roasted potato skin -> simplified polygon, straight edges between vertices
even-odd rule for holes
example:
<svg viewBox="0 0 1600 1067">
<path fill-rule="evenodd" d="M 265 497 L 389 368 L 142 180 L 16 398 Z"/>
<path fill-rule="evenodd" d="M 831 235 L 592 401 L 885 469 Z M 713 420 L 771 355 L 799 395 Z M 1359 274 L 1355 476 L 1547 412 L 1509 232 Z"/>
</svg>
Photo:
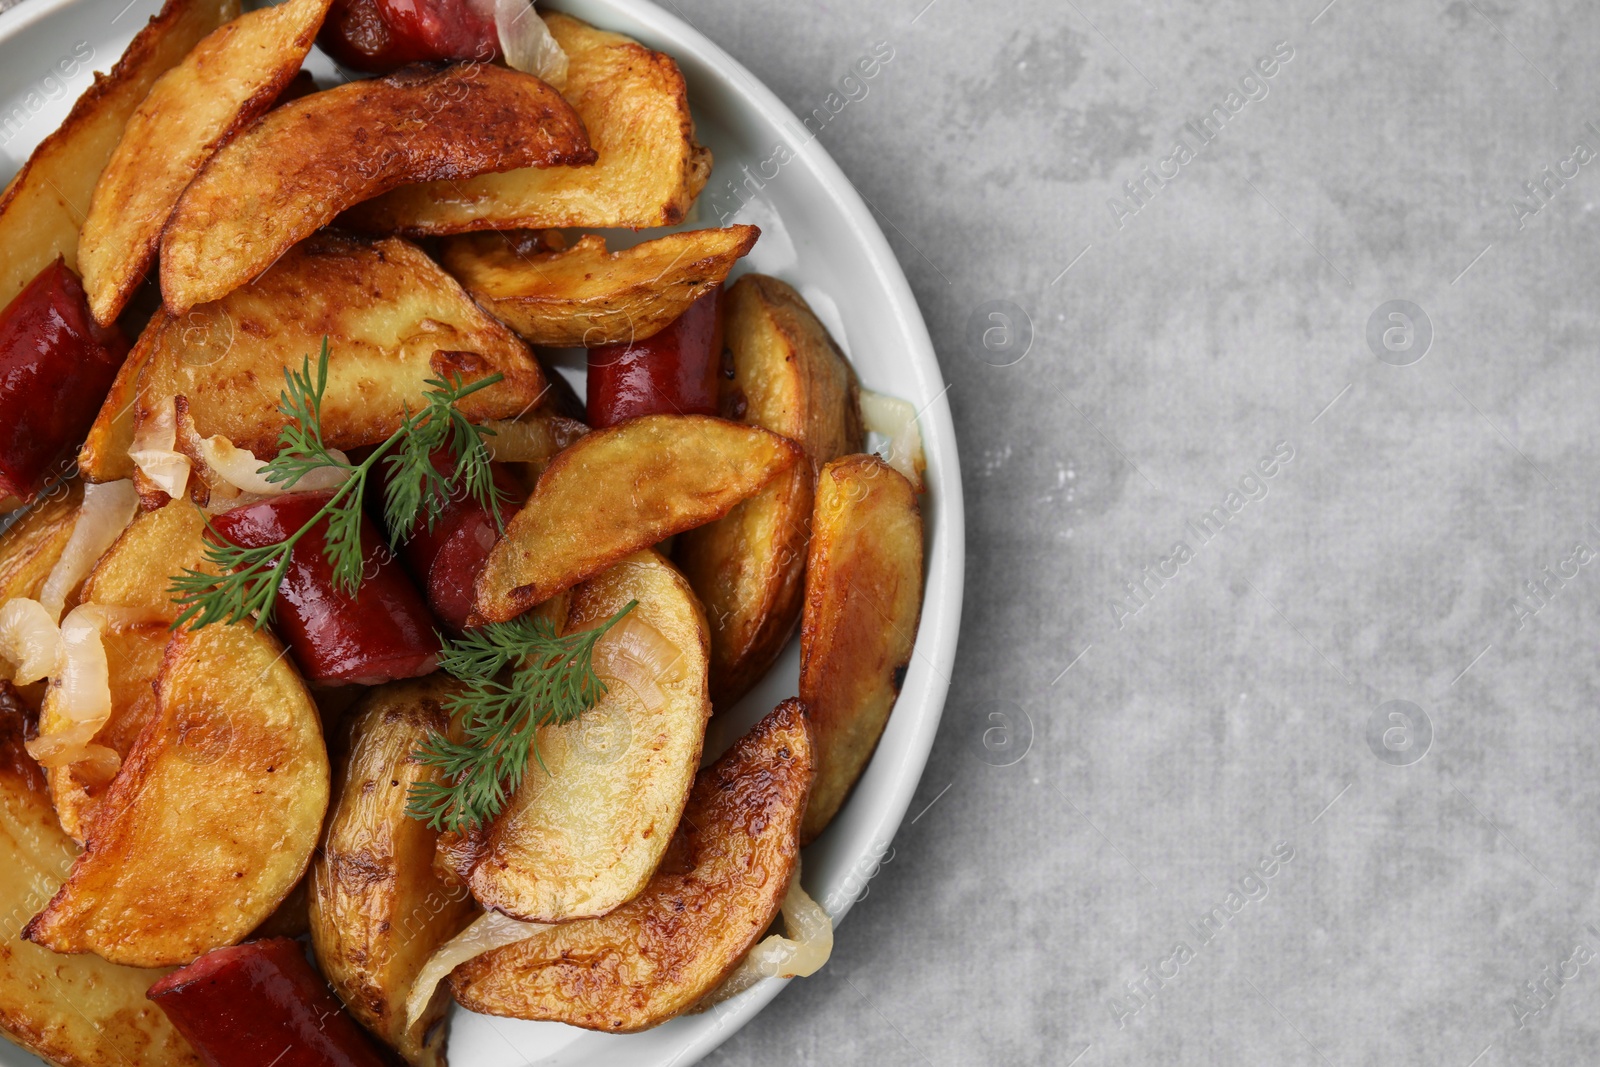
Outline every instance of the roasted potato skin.
<svg viewBox="0 0 1600 1067">
<path fill-rule="evenodd" d="M 870 759 L 890 715 L 913 650 L 922 599 L 923 579 L 922 521 L 915 492 L 908 480 L 873 455 L 846 456 L 825 466 L 819 476 L 807 567 L 806 596 L 802 620 L 800 693 L 809 710 L 816 740 L 817 778 L 801 833 L 802 844 L 814 840 L 834 817 Z"/>
<path fill-rule="evenodd" d="M 46 795 L 43 775 L 24 750 L 20 715 L 0 714 L 0 906 L 7 916 L 0 939 L 0 1031 L 29 1052 L 66 1067 L 124 1067 L 131 1063 L 160 1067 L 198 1067 L 200 1060 L 159 1008 L 144 998 L 147 988 L 165 972 L 118 966 L 91 955 L 62 956 L 22 939 L 17 932 L 23 921 L 51 895 L 72 866 L 77 847 L 59 828 Z"/>
<path fill-rule="evenodd" d="M 778 433 L 801 445 L 809 462 L 788 472 L 714 522 L 685 533 L 676 549 L 677 559 L 705 605 L 713 628 L 711 681 L 713 700 L 719 708 L 731 706 L 767 672 L 792 637 L 801 615 L 804 573 L 816 470 L 838 456 L 859 451 L 863 444 L 858 382 L 850 365 L 804 300 L 787 284 L 766 275 L 746 274 L 725 294 L 724 365 L 720 400 L 724 416 Z"/>
<path fill-rule="evenodd" d="M 708 416 L 651 415 L 589 433 L 558 455 L 542 474 L 529 501 L 507 525 L 505 536 L 497 543 L 476 583 L 476 615 L 483 621 L 505 621 L 606 568 L 620 558 L 720 516 L 803 458 L 799 446 L 775 434 Z"/>
<path fill-rule="evenodd" d="M 698 774 L 684 816 L 659 868 L 642 894 L 604 918 L 564 923 L 469 961 L 454 970 L 450 981 L 455 998 L 468 1010 L 523 1019 L 553 1020 L 615 1034 L 647 1029 L 681 1013 L 722 982 L 767 929 L 780 908 L 798 853 L 797 830 L 812 778 L 812 747 L 804 707 L 797 699 L 786 701 L 715 763 Z"/>
<path fill-rule="evenodd" d="M 573 590 L 567 633 L 595 627 L 636 599 L 638 603 L 623 624 L 653 627 L 678 654 L 670 676 L 657 677 L 663 703 L 654 709 L 617 679 L 604 679 L 610 690 L 599 705 L 574 722 L 541 728 L 536 742 L 542 766 L 531 765 L 514 797 L 482 834 L 473 835 L 468 848 L 451 857 L 483 906 L 529 922 L 555 923 L 606 915 L 641 892 L 655 871 L 681 817 L 699 765 L 705 729 L 711 710 L 706 681 L 709 638 L 703 611 L 688 584 L 662 556 L 648 550 L 622 560 Z"/>
<path fill-rule="evenodd" d="M 26 514 L 18 518 L 0 537 L 0 605 L 12 598 L 37 598 L 50 572 L 61 557 L 75 524 L 82 497 L 82 486 L 76 482 L 67 482 L 34 503 Z M 40 683 L 25 687 L 20 693 L 25 704 L 37 711 L 44 692 Z M 15 677 L 14 664 L 0 656 L 0 681 L 8 682 Z"/>
<path fill-rule="evenodd" d="M 675 225 L 683 220 L 711 171 L 711 153 L 696 141 L 685 82 L 674 60 L 620 35 L 599 30 L 563 13 L 541 13 L 556 40 L 570 58 L 565 95 L 580 116 L 599 159 L 591 168 L 556 170 L 521 169 L 454 182 L 406 186 L 358 206 L 346 216 L 345 224 L 371 232 L 427 236 L 485 230 L 558 227 L 614 227 L 639 228 Z"/>
<path fill-rule="evenodd" d="M 101 325 L 109 325 L 121 312 L 153 262 L 161 230 L 181 194 L 212 153 L 269 108 L 301 67 L 332 0 L 290 0 L 282 5 L 247 12 L 206 37 L 177 65 L 162 75 L 130 118 L 121 139 L 97 182 L 78 244 L 79 263 L 93 315 Z"/>
<path fill-rule="evenodd" d="M 86 602 L 137 609 L 162 623 L 171 624 L 181 612 L 168 589 L 171 577 L 189 569 L 205 573 L 215 573 L 205 556 L 205 516 L 199 509 L 184 501 L 175 501 L 161 508 L 136 514 L 133 520 L 91 570 L 83 585 L 81 599 Z"/>
<path fill-rule="evenodd" d="M 415 1067 L 444 1067 L 445 1027 L 437 1027 L 449 1005 L 443 987 L 414 1027 L 407 1029 L 405 1003 L 414 979 L 435 948 L 462 930 L 477 910 L 465 887 L 442 882 L 431 866 L 439 833 L 404 813 L 413 783 L 439 780 L 437 770 L 417 762 L 413 753 L 431 734 L 447 732 L 450 722 L 441 702 L 457 685 L 443 674 L 429 678 L 392 683 L 372 690 L 352 713 L 348 753 L 342 762 L 321 851 L 312 867 L 310 913 L 312 942 L 320 968 L 355 1017 Z"/>
<path fill-rule="evenodd" d="M 6 251 L 0 262 L 0 308 L 6 305 L 42 270 L 60 256 L 75 270 L 82 208 L 89 204 L 96 182 L 124 132 L 125 124 L 159 77 L 178 62 L 204 37 L 239 14 L 239 0 L 168 0 L 160 11 L 134 38 L 108 75 L 96 74 L 94 83 L 78 98 L 64 123 L 37 146 L 25 165 L 0 194 L 0 247 Z"/>
<path fill-rule="evenodd" d="M 78 470 L 85 481 L 100 483 L 134 477 L 136 468 L 130 456 L 135 430 L 135 402 L 141 374 L 161 338 L 165 314 L 158 312 L 144 328 L 120 368 L 78 454 Z"/>
<path fill-rule="evenodd" d="M 516 167 L 584 166 L 595 159 L 581 120 L 556 90 L 531 75 L 494 65 L 469 63 L 436 69 L 422 65 L 312 94 L 277 108 L 212 156 L 182 195 L 167 222 L 161 239 L 160 274 L 163 300 L 170 313 L 181 315 L 194 306 L 219 299 L 262 273 L 288 248 L 319 230 L 347 208 L 406 182 L 461 179 Z"/>
<path fill-rule="evenodd" d="M 59 952 L 93 952 L 113 962 L 149 967 L 185 963 L 213 948 L 236 943 L 268 917 L 306 872 L 328 805 L 329 768 L 316 707 L 274 638 L 243 623 L 179 631 L 169 645 L 156 683 L 157 707 L 111 784 L 88 831 L 86 845 L 66 883 L 24 930 L 24 938 Z"/>
<path fill-rule="evenodd" d="M 441 262 L 481 304 L 532 344 L 554 347 L 590 347 L 639 341 L 652 337 L 725 278 L 736 262 L 752 248 L 760 232 L 755 226 L 741 225 L 727 228 L 678 232 L 608 254 L 604 237 L 587 234 L 564 250 L 527 253 L 519 248 L 517 235 L 492 232 L 450 237 L 442 243 Z"/>
</svg>

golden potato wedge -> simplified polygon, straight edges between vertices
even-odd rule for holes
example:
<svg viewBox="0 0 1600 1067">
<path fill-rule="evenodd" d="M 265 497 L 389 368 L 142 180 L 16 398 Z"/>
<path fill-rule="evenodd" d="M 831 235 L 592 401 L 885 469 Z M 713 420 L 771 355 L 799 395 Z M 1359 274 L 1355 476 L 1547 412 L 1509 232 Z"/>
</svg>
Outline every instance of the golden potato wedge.
<svg viewBox="0 0 1600 1067">
<path fill-rule="evenodd" d="M 445 675 L 391 684 L 370 691 L 354 714 L 348 755 L 341 763 L 336 799 L 311 876 L 311 938 L 321 970 L 357 1019 L 416 1067 L 443 1067 L 445 1028 L 440 1025 L 450 1001 L 442 988 L 414 1026 L 407 1028 L 405 1002 L 415 978 L 433 951 L 466 926 L 477 909 L 465 887 L 447 885 L 435 875 L 431 864 L 439 833 L 404 813 L 412 783 L 438 780 L 437 770 L 413 760 L 412 753 L 431 735 L 448 729 L 448 718 L 440 703 L 458 684 Z"/>
<path fill-rule="evenodd" d="M 292 248 L 259 280 L 181 318 L 164 317 L 137 389 L 135 430 L 156 416 L 166 398 L 185 396 L 196 435 L 220 435 L 263 458 L 275 455 L 284 417 L 277 408 L 285 368 L 300 369 L 307 354 L 314 360 L 325 335 L 330 343 L 330 367 L 321 409 L 323 434 L 330 447 L 350 448 L 382 441 L 399 426 L 405 408 L 420 409 L 428 380 L 458 376 L 468 383 L 499 372 L 506 380 L 472 394 L 458 406 L 473 421 L 513 417 L 530 407 L 546 389 L 544 376 L 529 350 L 511 331 L 482 311 L 452 279 L 415 246 L 398 239 L 372 241 L 323 232 Z"/>
<path fill-rule="evenodd" d="M 93 952 L 113 962 L 150 967 L 187 962 L 213 948 L 236 943 L 268 917 L 305 873 L 319 837 L 329 797 L 329 768 L 316 707 L 276 640 L 244 623 L 181 631 L 172 639 L 156 682 L 157 707 L 106 793 L 68 880 L 23 932 L 26 939 L 58 952 Z"/>
<path fill-rule="evenodd" d="M 434 235 L 493 229 L 560 227 L 652 227 L 681 223 L 711 172 L 711 153 L 696 141 L 683 78 L 674 60 L 626 37 L 597 29 L 561 13 L 541 15 L 570 60 L 565 95 L 581 117 L 599 161 L 583 170 L 516 170 L 459 181 L 405 186 L 354 209 L 346 224 L 373 232 Z"/>
<path fill-rule="evenodd" d="M 145 723 L 154 715 L 156 704 L 154 685 L 170 636 L 166 623 L 157 622 L 107 629 L 101 637 L 106 656 L 112 702 L 110 717 L 94 737 L 94 743 L 112 750 L 120 760 L 126 758 Z M 88 760 L 47 768 L 50 796 L 63 830 L 81 844 L 117 769 Z M 48 736 L 64 730 L 71 723 L 59 706 L 60 687 L 52 686 L 46 692 L 40 715 L 40 736 Z"/>
<path fill-rule="evenodd" d="M 23 922 L 51 896 L 71 868 L 78 848 L 59 828 L 46 796 L 43 776 L 24 750 L 20 714 L 0 714 L 0 907 L 6 915 L 0 933 L 0 1031 L 33 1054 L 66 1067 L 122 1067 L 134 1063 L 156 1067 L 198 1067 L 200 1061 L 186 1041 L 171 1026 L 163 1012 L 144 997 L 149 986 L 165 972 L 119 966 L 92 955 L 59 956 L 18 936 Z"/>
<path fill-rule="evenodd" d="M 38 500 L 0 536 L 0 604 L 15 597 L 37 599 L 47 578 L 64 551 L 75 524 L 82 497 L 82 485 L 74 481 L 64 483 Z M 24 703 L 36 711 L 43 696 L 43 683 L 35 683 L 20 690 Z M 15 665 L 0 656 L 0 682 L 9 682 L 15 678 Z"/>
<path fill-rule="evenodd" d="M 583 166 L 595 160 L 581 120 L 558 92 L 532 75 L 494 65 L 467 63 L 439 70 L 415 66 L 380 78 L 352 82 L 281 105 L 212 156 L 178 201 L 161 238 L 160 277 L 164 304 L 174 315 L 219 299 L 260 275 L 283 253 L 353 205 L 407 182 L 466 179 L 475 175 L 521 167 Z"/>
<path fill-rule="evenodd" d="M 122 135 L 127 121 L 158 78 L 178 62 L 204 37 L 239 14 L 239 0 L 167 0 L 161 11 L 140 30 L 108 75 L 97 75 L 94 83 L 76 102 L 64 123 L 40 143 L 0 197 L 0 308 L 6 305 L 42 270 L 60 256 L 76 270 L 79 228 L 89 210 L 95 184 Z"/>
<path fill-rule="evenodd" d="M 155 349 L 155 344 L 161 333 L 162 312 L 158 311 L 143 330 L 121 366 L 78 454 L 79 473 L 86 481 L 99 483 L 134 477 L 135 467 L 129 453 L 133 445 L 134 425 L 134 407 L 140 374 Z"/>
<path fill-rule="evenodd" d="M 922 522 L 916 495 L 909 481 L 874 455 L 854 455 L 835 460 L 823 468 L 818 481 L 809 552 L 802 626 L 800 694 L 809 712 L 816 742 L 817 777 L 801 833 L 802 844 L 814 840 L 834 817 L 871 757 L 892 710 L 913 649 L 923 593 Z"/>
<path fill-rule="evenodd" d="M 646 340 L 680 316 L 694 301 L 724 280 L 738 259 L 749 252 L 760 233 L 755 226 L 739 225 L 727 228 L 678 232 L 609 254 L 603 236 L 586 235 L 563 251 L 523 252 L 515 234 L 479 233 L 448 238 L 442 245 L 441 262 L 482 305 L 533 344 L 554 347 L 595 346 Z"/>
<path fill-rule="evenodd" d="M 90 571 L 79 596 L 86 602 L 134 609 L 169 626 L 181 612 L 168 591 L 170 579 L 188 569 L 210 574 L 213 570 L 204 555 L 205 522 L 203 512 L 185 501 L 175 501 L 159 509 L 140 512 Z"/>
<path fill-rule="evenodd" d="M 288 0 L 282 4 L 247 12 L 208 35 L 177 65 L 163 74 L 128 120 L 121 139 L 96 184 L 79 240 L 78 261 L 92 312 L 102 325 L 115 321 L 154 260 L 161 230 L 183 191 L 214 151 L 267 110 L 297 73 L 314 40 L 332 0 Z"/>
<path fill-rule="evenodd" d="M 725 755 L 698 775 L 682 820 L 660 867 L 642 894 L 604 918 L 564 923 L 464 963 L 451 974 L 452 993 L 468 1010 L 523 1019 L 554 1020 L 594 1030 L 621 1033 L 647 1029 L 686 1010 L 729 975 L 774 920 L 785 894 L 798 853 L 797 831 L 812 777 L 812 747 L 803 704 L 793 699 L 780 705 Z"/>
<path fill-rule="evenodd" d="M 567 631 L 592 628 L 636 599 L 639 605 L 596 645 L 594 664 L 609 690 L 601 703 L 574 722 L 540 729 L 535 743 L 544 767 L 532 764 L 513 798 L 475 843 L 468 863 L 456 871 L 483 906 L 525 921 L 556 923 L 608 914 L 640 893 L 657 867 L 682 814 L 698 768 L 710 704 L 706 683 L 708 637 L 704 616 L 688 584 L 664 558 L 648 550 L 620 561 L 574 590 Z M 637 644 L 652 648 L 654 661 L 640 666 L 652 677 L 654 693 L 642 693 L 608 671 L 620 652 Z"/>
<path fill-rule="evenodd" d="M 790 639 L 800 619 L 815 470 L 839 456 L 860 451 L 864 443 L 855 372 L 804 300 L 788 285 L 767 275 L 751 274 L 738 279 L 725 296 L 724 345 L 732 360 L 732 376 L 721 379 L 721 408 L 725 416 L 773 431 L 800 444 L 810 461 L 778 478 L 717 521 L 684 534 L 675 556 L 706 607 L 712 627 L 711 693 L 718 708 L 733 704 L 766 673 Z"/>
<path fill-rule="evenodd" d="M 588 434 L 557 456 L 541 476 L 530 500 L 507 525 L 505 535 L 494 547 L 476 583 L 476 614 L 489 621 L 506 621 L 575 584 L 595 575 L 617 560 L 679 532 L 718 518 L 802 458 L 800 447 L 772 433 L 707 416 L 652 415 Z"/>
</svg>

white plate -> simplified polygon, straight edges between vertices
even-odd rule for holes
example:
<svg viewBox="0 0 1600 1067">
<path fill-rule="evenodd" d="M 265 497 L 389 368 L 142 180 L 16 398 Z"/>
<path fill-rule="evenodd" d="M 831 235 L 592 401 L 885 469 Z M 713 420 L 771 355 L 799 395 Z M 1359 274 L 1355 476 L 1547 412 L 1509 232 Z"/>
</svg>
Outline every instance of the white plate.
<svg viewBox="0 0 1600 1067">
<path fill-rule="evenodd" d="M 964 543 L 961 485 L 953 429 L 938 363 L 912 293 L 882 233 L 859 196 L 825 151 L 777 98 L 729 55 L 681 20 L 639 0 L 567 0 L 549 5 L 673 55 L 685 73 L 700 138 L 714 151 L 716 166 L 689 226 L 724 224 L 719 207 L 761 226 L 764 233 L 746 265 L 793 283 L 813 305 L 853 361 L 866 387 L 908 398 L 918 407 L 927 453 L 929 493 L 925 499 L 927 588 L 914 657 L 899 702 L 868 770 L 831 828 L 804 853 L 804 884 L 838 921 L 862 892 L 908 808 L 936 732 L 954 660 L 961 607 Z M 158 0 L 28 0 L 0 15 L 0 184 L 11 177 L 38 141 L 56 127 L 91 78 L 85 69 L 63 85 L 53 74 L 58 59 L 93 51 L 90 67 L 107 70 L 140 26 L 159 8 Z M 452 1063 L 469 1067 L 519 1067 L 524 1064 L 687 1065 L 699 1059 L 760 1010 L 785 984 L 772 979 L 704 1015 L 679 1019 L 640 1035 L 599 1035 L 557 1024 L 517 1022 L 455 1011 L 449 1048 Z M 791 647 L 775 669 L 739 707 L 716 722 L 707 749 L 719 750 L 796 688 L 799 649 Z M 0 1064 L 37 1064 L 37 1060 L 0 1041 Z M 745 165 L 763 187 L 745 186 L 746 205 L 731 189 L 746 179 Z M 793 157 L 764 182 L 780 145 Z M 330 71 L 326 59 L 314 54 L 314 72 Z"/>
</svg>

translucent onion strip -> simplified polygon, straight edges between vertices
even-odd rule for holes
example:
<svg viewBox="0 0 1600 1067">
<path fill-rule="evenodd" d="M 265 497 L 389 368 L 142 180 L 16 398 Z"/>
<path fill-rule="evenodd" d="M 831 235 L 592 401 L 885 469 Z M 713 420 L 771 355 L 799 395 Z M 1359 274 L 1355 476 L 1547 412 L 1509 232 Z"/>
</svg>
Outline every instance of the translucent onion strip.
<svg viewBox="0 0 1600 1067">
<path fill-rule="evenodd" d="M 800 865 L 798 860 L 782 906 L 786 936 L 771 935 L 760 942 L 725 981 L 696 1005 L 695 1011 L 705 1010 L 742 992 L 771 977 L 807 977 L 819 970 L 830 958 L 833 945 L 833 932 L 830 916 L 804 891 L 800 881 Z"/>
<path fill-rule="evenodd" d="M 620 682 L 635 692 L 651 712 L 656 712 L 665 706 L 666 698 L 660 687 L 664 683 L 674 683 L 682 680 L 687 666 L 682 651 L 640 616 L 637 607 L 596 642 L 593 658 L 593 667 L 596 675 L 606 682 Z"/>
<path fill-rule="evenodd" d="M 60 626 L 60 653 L 53 677 L 55 707 L 67 725 L 27 743 L 28 752 L 44 766 L 63 766 L 87 758 L 104 759 L 91 751 L 91 741 L 109 718 L 112 710 L 108 663 L 102 636 L 107 629 L 151 620 L 151 616 L 142 610 L 84 603 L 69 613 Z"/>
<path fill-rule="evenodd" d="M 326 467 L 314 470 L 302 477 L 291 487 L 268 481 L 260 471 L 267 465 L 248 450 L 236 447 L 226 436 L 214 435 L 198 441 L 200 457 L 208 471 L 242 493 L 263 497 L 277 496 L 292 492 L 316 491 L 336 488 L 348 478 L 349 471 Z M 340 450 L 330 449 L 330 454 L 342 462 L 349 462 Z"/>
<path fill-rule="evenodd" d="M 82 581 L 100 558 L 132 520 L 140 500 L 130 479 L 85 485 L 83 499 L 71 534 L 61 556 L 44 583 L 39 600 L 54 621 L 59 618 L 67 597 Z"/>
<path fill-rule="evenodd" d="M 565 89 L 568 75 L 568 57 L 552 35 L 544 21 L 536 12 L 532 0 L 494 0 L 494 18 L 501 51 L 509 67 L 534 75 L 560 91 Z"/>
<path fill-rule="evenodd" d="M 191 468 L 190 460 L 176 449 L 176 415 L 174 398 L 168 397 L 159 402 L 152 418 L 139 427 L 129 452 L 130 458 L 148 480 L 174 499 L 181 497 L 186 490 Z"/>
<path fill-rule="evenodd" d="M 915 409 L 908 401 L 862 388 L 860 392 L 860 406 L 865 427 L 870 432 L 889 438 L 889 450 L 885 460 L 889 465 L 908 479 L 917 493 L 926 492 L 923 477 L 925 469 L 925 456 Z"/>
<path fill-rule="evenodd" d="M 13 598 L 0 607 L 0 655 L 15 665 L 14 680 L 17 684 L 31 684 L 54 672 L 61 650 L 60 630 L 52 614 L 35 599 Z"/>
<path fill-rule="evenodd" d="M 486 912 L 460 934 L 437 949 L 420 971 L 407 998 L 407 1030 L 413 1026 L 426 1010 L 438 986 L 456 967 L 486 952 L 521 941 L 551 927 L 547 925 L 516 920 L 496 912 Z"/>
</svg>

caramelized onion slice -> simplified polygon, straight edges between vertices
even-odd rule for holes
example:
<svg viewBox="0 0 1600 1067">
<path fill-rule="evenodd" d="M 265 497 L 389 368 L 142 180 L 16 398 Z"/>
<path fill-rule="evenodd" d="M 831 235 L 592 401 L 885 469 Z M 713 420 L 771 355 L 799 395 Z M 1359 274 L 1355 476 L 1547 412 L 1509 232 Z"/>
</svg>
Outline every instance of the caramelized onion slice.
<svg viewBox="0 0 1600 1067">
<path fill-rule="evenodd" d="M 139 498 L 131 480 L 124 479 L 100 484 L 86 484 L 81 505 L 71 534 L 61 556 L 44 583 L 39 600 L 53 620 L 59 619 L 67 597 L 84 579 L 95 564 L 132 520 L 138 508 Z"/>
<path fill-rule="evenodd" d="M 703 1011 L 748 989 L 769 977 L 807 977 L 819 970 L 830 958 L 833 945 L 833 929 L 828 913 L 806 893 L 800 883 L 800 862 L 797 858 L 793 876 L 781 907 L 787 936 L 771 935 L 759 942 L 729 977 L 695 1007 L 695 1011 Z"/>
<path fill-rule="evenodd" d="M 150 420 L 141 424 L 136 433 L 129 452 L 130 459 L 146 478 L 175 500 L 186 492 L 191 468 L 190 460 L 175 449 L 177 437 L 175 399 L 167 397 L 158 402 Z"/>
<path fill-rule="evenodd" d="M 925 456 L 915 408 L 903 399 L 862 388 L 860 392 L 860 406 L 865 430 L 889 438 L 888 453 L 883 458 L 894 469 L 908 479 L 917 493 L 926 492 L 923 477 L 925 469 Z"/>
<path fill-rule="evenodd" d="M 439 983 L 461 964 L 491 950 L 520 941 L 550 927 L 544 924 L 524 922 L 510 918 L 498 912 L 486 912 L 458 935 L 438 948 L 420 971 L 407 998 L 407 1028 L 413 1026 L 427 1008 Z"/>
<path fill-rule="evenodd" d="M 538 15 L 531 0 L 494 0 L 494 20 L 500 48 L 508 66 L 536 76 L 559 91 L 565 91 L 569 64 L 567 55 L 554 38 L 542 17 Z"/>
<path fill-rule="evenodd" d="M 0 607 L 0 654 L 15 665 L 14 680 L 15 684 L 28 684 L 38 681 L 53 672 L 60 653 L 60 630 L 52 614 L 35 599 L 13 598 Z"/>
</svg>

